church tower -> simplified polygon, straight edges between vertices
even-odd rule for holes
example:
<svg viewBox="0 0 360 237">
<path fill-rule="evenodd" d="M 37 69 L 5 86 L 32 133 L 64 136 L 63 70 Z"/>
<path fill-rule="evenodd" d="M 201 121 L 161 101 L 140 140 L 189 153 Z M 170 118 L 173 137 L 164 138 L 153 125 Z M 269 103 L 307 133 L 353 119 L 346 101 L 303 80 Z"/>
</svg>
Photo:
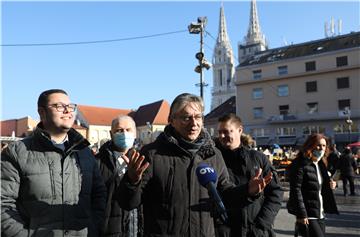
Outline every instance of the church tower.
<svg viewBox="0 0 360 237">
<path fill-rule="evenodd" d="M 256 0 L 251 0 L 250 15 L 248 30 L 247 34 L 244 38 L 244 44 L 239 44 L 238 49 L 239 62 L 240 64 L 250 56 L 255 54 L 256 52 L 263 51 L 269 48 L 268 47 L 268 46 L 264 36 L 261 31 L 258 16 L 256 2 Z"/>
<path fill-rule="evenodd" d="M 212 93 L 211 110 L 212 110 L 230 98 L 230 97 L 235 95 L 235 90 L 234 77 L 235 73 L 233 52 L 229 38 L 227 32 L 226 24 L 223 4 L 220 9 L 219 30 L 217 40 L 214 49 L 212 62 L 213 66 L 213 84 Z"/>
</svg>

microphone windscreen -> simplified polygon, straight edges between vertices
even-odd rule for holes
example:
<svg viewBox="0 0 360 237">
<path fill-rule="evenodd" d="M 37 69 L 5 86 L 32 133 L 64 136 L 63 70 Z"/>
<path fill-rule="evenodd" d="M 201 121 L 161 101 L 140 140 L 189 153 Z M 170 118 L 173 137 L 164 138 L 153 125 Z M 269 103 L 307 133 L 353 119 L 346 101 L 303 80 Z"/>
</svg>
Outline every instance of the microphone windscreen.
<svg viewBox="0 0 360 237">
<path fill-rule="evenodd" d="M 215 169 L 210 166 L 209 165 L 204 163 L 200 163 L 196 169 L 196 174 L 198 178 L 199 182 L 202 186 L 206 187 L 209 182 L 211 182 L 216 183 L 217 177 L 217 175 Z"/>
</svg>

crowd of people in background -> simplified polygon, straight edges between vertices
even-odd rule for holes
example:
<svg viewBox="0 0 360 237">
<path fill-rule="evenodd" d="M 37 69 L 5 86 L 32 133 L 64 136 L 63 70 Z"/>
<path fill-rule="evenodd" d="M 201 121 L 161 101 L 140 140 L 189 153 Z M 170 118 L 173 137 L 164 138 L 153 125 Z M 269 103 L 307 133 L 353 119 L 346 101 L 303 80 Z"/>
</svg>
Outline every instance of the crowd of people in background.
<svg viewBox="0 0 360 237">
<path fill-rule="evenodd" d="M 278 174 L 284 169 L 290 184 L 290 192 L 287 207 L 289 213 L 295 216 L 296 227 L 293 232 L 301 236 L 325 237 L 325 218 L 327 213 L 339 214 L 333 191 L 340 179 L 343 183 L 343 196 L 356 195 L 354 176 L 359 173 L 360 149 L 346 148 L 340 153 L 324 134 L 310 134 L 301 148 L 275 146 L 257 149 L 251 136 L 245 133 L 241 118 L 234 114 L 225 114 L 219 118 L 217 138 L 211 137 L 204 127 L 204 105 L 201 97 L 186 93 L 178 95 L 171 104 L 167 127 L 153 142 L 138 148 L 136 141 L 136 123 L 130 116 L 116 116 L 111 123 L 110 140 L 103 142 L 100 147 L 93 146 L 73 128 L 77 105 L 71 102 L 67 93 L 59 88 L 42 92 L 38 99 L 38 112 L 41 120 L 32 134 L 19 141 L 1 145 L 1 236 L 64 236 L 139 237 L 143 236 L 206 237 L 266 237 L 275 236 L 273 225 L 283 200 L 283 188 Z"/>
</svg>

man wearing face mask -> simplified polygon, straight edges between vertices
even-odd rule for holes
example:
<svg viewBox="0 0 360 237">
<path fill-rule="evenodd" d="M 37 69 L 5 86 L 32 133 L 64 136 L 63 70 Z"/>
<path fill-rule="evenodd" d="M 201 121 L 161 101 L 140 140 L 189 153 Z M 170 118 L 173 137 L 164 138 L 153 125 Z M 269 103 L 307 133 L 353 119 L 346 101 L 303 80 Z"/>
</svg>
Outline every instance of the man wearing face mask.
<svg viewBox="0 0 360 237">
<path fill-rule="evenodd" d="M 121 157 L 123 155 L 129 155 L 133 149 L 134 143 L 136 136 L 136 125 L 134 121 L 131 117 L 124 115 L 116 117 L 112 122 L 110 134 L 111 136 L 111 140 L 102 145 L 96 157 L 100 166 L 100 170 L 107 188 L 108 199 L 107 200 L 105 219 L 102 232 L 102 236 L 123 237 L 134 237 L 138 236 L 140 221 L 138 221 L 141 216 L 136 209 L 129 211 L 121 209 L 116 199 L 112 199 L 115 195 L 114 193 L 120 182 L 127 168 L 126 164 Z"/>
</svg>

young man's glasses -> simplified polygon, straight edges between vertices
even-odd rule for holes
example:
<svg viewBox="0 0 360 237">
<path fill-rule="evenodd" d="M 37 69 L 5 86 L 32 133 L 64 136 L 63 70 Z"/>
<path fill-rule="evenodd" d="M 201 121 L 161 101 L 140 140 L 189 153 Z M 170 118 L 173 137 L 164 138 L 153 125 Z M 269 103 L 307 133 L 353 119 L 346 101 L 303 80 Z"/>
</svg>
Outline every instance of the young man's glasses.
<svg viewBox="0 0 360 237">
<path fill-rule="evenodd" d="M 60 103 L 56 103 L 58 104 L 53 104 L 49 105 L 49 107 L 53 107 L 54 108 L 59 112 L 64 112 L 65 110 L 69 112 L 73 112 L 76 111 L 77 107 L 77 104 L 68 104 L 68 105 Z"/>
</svg>

